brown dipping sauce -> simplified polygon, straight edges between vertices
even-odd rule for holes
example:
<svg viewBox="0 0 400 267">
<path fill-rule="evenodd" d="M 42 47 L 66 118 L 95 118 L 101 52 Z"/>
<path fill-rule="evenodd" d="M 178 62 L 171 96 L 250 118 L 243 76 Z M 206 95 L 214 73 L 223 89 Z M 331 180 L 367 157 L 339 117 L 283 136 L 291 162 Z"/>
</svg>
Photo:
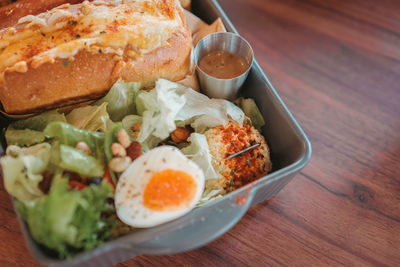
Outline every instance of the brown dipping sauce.
<svg viewBox="0 0 400 267">
<path fill-rule="evenodd" d="M 241 57 L 232 53 L 224 51 L 214 51 L 209 53 L 200 59 L 198 64 L 199 68 L 209 75 L 221 79 L 229 79 L 234 78 L 241 75 L 247 70 L 248 66 L 245 60 Z"/>
</svg>

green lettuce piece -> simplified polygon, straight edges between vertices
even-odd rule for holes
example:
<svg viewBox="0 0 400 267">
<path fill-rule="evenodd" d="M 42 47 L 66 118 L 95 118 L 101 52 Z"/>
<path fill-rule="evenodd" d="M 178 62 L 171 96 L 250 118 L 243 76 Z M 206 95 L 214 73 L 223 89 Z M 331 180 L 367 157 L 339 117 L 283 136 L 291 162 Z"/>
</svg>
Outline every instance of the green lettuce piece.
<svg viewBox="0 0 400 267">
<path fill-rule="evenodd" d="M 230 121 L 234 121 L 241 125 L 243 123 L 245 115 L 241 109 L 229 101 L 222 99 L 210 99 L 205 95 L 188 88 L 183 91 L 183 95 L 186 100 L 184 107 L 180 110 L 175 119 L 177 121 L 177 125 L 185 125 L 190 124 L 192 128 L 194 128 L 197 133 L 202 133 L 209 128 L 216 127 L 220 125 L 224 125 Z"/>
<path fill-rule="evenodd" d="M 140 91 L 141 86 L 140 83 L 134 82 L 129 82 L 117 81 L 112 87 L 105 97 L 99 100 L 96 104 L 108 103 L 107 111 L 113 121 L 120 121 L 127 115 L 132 114 L 136 114 L 136 98 Z"/>
<path fill-rule="evenodd" d="M 90 131 L 86 130 L 82 130 L 75 127 L 69 124 L 61 122 L 52 122 L 45 128 L 44 133 L 49 137 L 56 137 L 60 144 L 69 145 L 67 146 L 75 147 L 78 142 L 82 141 L 86 143 L 90 148 L 93 156 L 103 161 L 105 157 L 104 152 L 104 133 Z"/>
<path fill-rule="evenodd" d="M 43 143 L 27 148 L 21 148 L 17 146 L 11 145 L 7 147 L 6 154 L 4 157 L 0 158 L 0 162 L 3 172 L 4 182 L 6 190 L 17 199 L 23 202 L 31 201 L 43 195 L 43 192 L 39 189 L 38 185 L 43 179 L 42 175 L 49 163 L 51 146 L 47 143 Z"/>
<path fill-rule="evenodd" d="M 123 129 L 123 124 L 120 122 L 113 124 L 110 129 L 106 134 L 104 140 L 104 150 L 107 161 L 110 161 L 114 156 L 112 155 L 111 148 L 112 143 L 117 142 L 117 134 L 118 130 Z M 116 185 L 117 181 L 117 177 L 115 173 L 110 169 L 109 171 L 113 181 Z"/>
<path fill-rule="evenodd" d="M 103 162 L 87 154 L 81 150 L 73 148 L 69 146 L 60 144 L 59 149 L 60 156 L 59 157 L 59 161 L 57 165 L 66 170 L 72 171 L 88 177 L 103 177 L 104 171 L 104 167 Z"/>
<path fill-rule="evenodd" d="M 110 130 L 106 133 L 104 140 L 104 147 L 105 155 L 107 160 L 110 161 L 113 157 L 111 150 L 111 147 L 112 143 L 117 142 L 117 137 L 116 137 L 118 130 L 123 128 L 123 127 L 122 123 L 118 122 L 120 123 L 115 123 L 111 126 Z"/>
<path fill-rule="evenodd" d="M 127 130 L 128 133 L 132 133 L 132 127 L 137 124 L 142 122 L 143 118 L 141 116 L 137 115 L 128 115 L 122 119 L 122 123 L 123 127 Z"/>
<path fill-rule="evenodd" d="M 185 98 L 178 93 L 178 89 L 183 89 L 184 87 L 176 83 L 170 82 L 166 80 L 160 79 L 156 83 L 156 87 L 149 92 L 143 92 L 138 97 L 142 102 L 145 110 L 143 113 L 143 121 L 141 129 L 138 136 L 138 140 L 144 147 L 148 146 L 151 149 L 154 145 L 154 140 L 161 140 L 167 138 L 172 131 L 176 129 L 175 118 L 185 104 Z M 155 137 L 157 138 L 150 138 Z"/>
<path fill-rule="evenodd" d="M 27 223 L 31 234 L 34 240 L 39 243 L 56 252 L 60 258 L 70 257 L 77 252 L 88 250 L 99 245 L 109 238 L 117 223 L 116 218 L 101 216 L 115 212 L 112 204 L 106 203 L 108 198 L 112 197 L 113 193 L 112 187 L 108 184 L 94 185 L 87 186 L 83 191 L 70 190 L 66 179 L 56 175 L 54 179 L 48 196 L 29 203 L 17 202 L 17 209 Z"/>
<path fill-rule="evenodd" d="M 181 149 L 181 152 L 186 155 L 186 156 L 197 164 L 203 171 L 206 180 L 220 177 L 221 176 L 217 173 L 212 165 L 212 156 L 210 153 L 208 144 L 205 135 L 197 133 L 192 133 L 187 141 L 190 141 L 190 145 L 186 147 Z"/>
<path fill-rule="evenodd" d="M 214 200 L 221 197 L 226 194 L 226 192 L 220 184 L 218 179 L 209 179 L 205 181 L 205 188 L 200 199 L 196 205 L 197 207 L 205 205 Z"/>
<path fill-rule="evenodd" d="M 201 133 L 210 128 L 225 124 L 232 120 L 242 125 L 245 116 L 243 112 L 239 107 L 228 101 L 220 99 L 211 99 L 204 95 L 191 89 L 176 83 L 163 79 L 158 79 L 155 87 L 152 91 L 141 93 L 137 98 L 143 107 L 143 121 L 141 130 L 138 136 L 138 141 L 142 144 L 143 148 L 152 148 L 160 141 L 168 137 L 171 132 L 178 126 L 190 125 L 194 128 L 196 132 Z"/>
<path fill-rule="evenodd" d="M 29 146 L 43 142 L 46 140 L 46 136 L 43 132 L 27 129 L 21 130 L 15 129 L 11 126 L 9 126 L 6 131 L 5 134 L 6 141 L 8 145 L 27 146 Z"/>
<path fill-rule="evenodd" d="M 35 116 L 25 119 L 16 121 L 10 124 L 14 129 L 18 129 L 20 130 L 25 129 L 29 129 L 39 131 L 43 131 L 47 125 L 51 122 L 56 121 L 66 122 L 65 116 L 64 115 L 59 113 L 55 110 L 45 112 Z"/>
<path fill-rule="evenodd" d="M 239 103 L 239 105 L 244 112 L 246 116 L 247 116 L 251 119 L 253 126 L 259 129 L 266 124 L 263 117 L 254 100 L 250 98 L 244 99 L 246 98 L 240 98 Z"/>
<path fill-rule="evenodd" d="M 66 119 L 68 123 L 76 127 L 77 128 L 92 131 L 98 131 L 105 132 L 108 130 L 111 123 L 109 116 L 107 112 L 107 103 L 105 102 L 98 106 L 90 106 L 90 105 L 83 107 L 77 108 L 73 110 L 68 114 L 66 115 Z"/>
</svg>

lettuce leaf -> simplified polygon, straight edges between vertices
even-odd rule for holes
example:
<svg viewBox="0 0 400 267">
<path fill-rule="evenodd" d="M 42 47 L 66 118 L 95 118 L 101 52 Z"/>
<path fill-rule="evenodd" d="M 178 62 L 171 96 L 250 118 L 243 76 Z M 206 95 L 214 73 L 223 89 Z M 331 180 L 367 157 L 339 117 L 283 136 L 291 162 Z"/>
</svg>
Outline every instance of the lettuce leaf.
<svg viewBox="0 0 400 267">
<path fill-rule="evenodd" d="M 56 175 L 54 179 L 48 196 L 29 203 L 17 202 L 17 209 L 27 223 L 31 234 L 35 241 L 56 252 L 60 258 L 70 257 L 77 252 L 88 250 L 99 245 L 109 238 L 117 223 L 115 218 L 103 216 L 101 215 L 112 213 L 114 209 L 113 205 L 105 201 L 112 196 L 113 189 L 109 184 L 93 185 L 86 187 L 83 191 L 70 190 L 66 179 Z"/>
<path fill-rule="evenodd" d="M 27 146 L 29 146 L 43 142 L 46 140 L 46 135 L 42 132 L 29 129 L 19 130 L 15 129 L 11 126 L 9 126 L 6 131 L 5 134 L 6 141 L 8 145 Z"/>
<path fill-rule="evenodd" d="M 52 122 L 45 128 L 44 133 L 49 137 L 53 137 L 57 138 L 60 144 L 64 144 L 73 147 L 75 147 L 78 142 L 81 141 L 85 142 L 90 148 L 93 156 L 101 160 L 105 160 L 104 149 L 104 133 L 90 131 L 84 130 L 79 129 L 69 124 L 61 122 Z"/>
<path fill-rule="evenodd" d="M 224 125 L 231 120 L 235 121 L 241 125 L 242 125 L 245 116 L 241 109 L 229 101 L 221 99 L 210 99 L 205 95 L 190 89 L 186 89 L 183 95 L 186 100 L 184 107 L 180 110 L 175 119 L 177 121 L 181 121 L 176 124 L 185 125 L 190 124 L 198 133 L 202 133 L 209 128 L 216 127 L 220 125 Z"/>
<path fill-rule="evenodd" d="M 136 114 L 136 99 L 137 95 L 141 92 L 140 89 L 141 86 L 140 83 L 134 82 L 129 82 L 117 81 L 112 87 L 105 97 L 96 102 L 96 104 L 108 103 L 107 107 L 107 111 L 113 121 L 121 121 L 124 116 L 131 114 Z"/>
<path fill-rule="evenodd" d="M 205 181 L 205 188 L 201 197 L 199 201 L 196 205 L 197 206 L 201 206 L 206 204 L 218 198 L 223 196 L 226 193 L 224 189 L 220 185 L 218 179 L 210 179 Z"/>
<path fill-rule="evenodd" d="M 42 196 L 43 192 L 39 189 L 38 185 L 43 179 L 42 175 L 49 163 L 51 146 L 47 143 L 43 143 L 27 148 L 22 148 L 13 145 L 7 146 L 6 155 L 0 159 L 0 163 L 3 171 L 4 182 L 6 190 L 17 199 L 23 202 L 31 201 Z"/>
<path fill-rule="evenodd" d="M 187 141 L 190 141 L 190 145 L 186 147 L 181 149 L 182 153 L 186 155 L 190 159 L 196 163 L 203 171 L 206 180 L 214 178 L 218 178 L 221 176 L 215 170 L 211 163 L 212 159 L 212 155 L 210 153 L 208 144 L 205 135 L 197 133 L 192 133 Z"/>
<path fill-rule="evenodd" d="M 122 130 L 123 126 L 121 122 L 117 122 L 117 123 L 112 124 L 109 131 L 105 134 L 104 143 L 104 150 L 106 159 L 109 161 L 114 157 L 112 154 L 111 149 L 112 143 L 117 142 L 117 133 L 121 128 Z M 116 185 L 117 179 L 117 177 L 115 173 L 110 169 L 109 171 L 113 181 Z"/>
<path fill-rule="evenodd" d="M 65 116 L 64 115 L 59 113 L 55 110 L 45 112 L 35 116 L 25 119 L 16 121 L 10 124 L 14 129 L 18 129 L 20 130 L 25 129 L 29 129 L 39 131 L 43 131 L 47 125 L 51 122 L 56 121 L 66 122 Z"/>
<path fill-rule="evenodd" d="M 103 177 L 104 171 L 104 166 L 102 162 L 94 157 L 88 155 L 84 152 L 82 150 L 76 149 L 66 145 L 59 145 L 59 161 L 57 165 L 66 170 L 72 171 L 88 177 Z"/>
<path fill-rule="evenodd" d="M 142 123 L 143 118 L 141 116 L 137 115 L 128 115 L 122 119 L 122 124 L 123 126 L 130 134 L 133 133 L 132 127 L 137 124 L 140 123 Z"/>
<path fill-rule="evenodd" d="M 261 127 L 265 125 L 265 122 L 263 117 L 254 100 L 250 98 L 246 99 L 242 97 L 236 101 L 240 104 L 239 105 L 244 112 L 250 119 L 252 123 L 257 129 L 261 129 Z"/>
<path fill-rule="evenodd" d="M 92 131 L 97 131 L 106 132 L 109 128 L 111 123 L 110 118 L 107 112 L 107 107 L 108 103 L 104 102 L 98 106 L 87 106 L 74 109 L 70 113 L 66 115 L 66 119 L 68 123 L 76 127 L 77 128 Z"/>
<path fill-rule="evenodd" d="M 147 139 L 151 136 L 155 137 L 161 140 L 167 138 L 172 131 L 176 129 L 175 118 L 185 103 L 185 98 L 177 93 L 177 90 L 185 88 L 177 83 L 170 82 L 166 80 L 160 79 L 156 82 L 156 86 L 151 92 L 144 92 L 137 97 L 141 99 L 145 110 L 143 113 L 143 121 L 141 129 L 138 136 L 138 141 L 141 143 L 145 143 Z M 152 148 L 153 144 L 148 147 Z"/>
<path fill-rule="evenodd" d="M 138 140 L 144 148 L 152 148 L 159 142 L 168 137 L 171 132 L 178 126 L 190 125 L 194 128 L 196 132 L 201 133 L 210 128 L 225 124 L 231 120 L 235 121 L 241 125 L 245 117 L 243 111 L 232 103 L 228 101 L 219 99 L 211 99 L 204 95 L 182 85 L 164 79 L 160 79 L 156 81 L 156 86 L 152 91 L 141 93 L 137 98 L 137 102 L 140 102 L 143 110 L 143 121 L 141 130 L 138 136 Z"/>
</svg>

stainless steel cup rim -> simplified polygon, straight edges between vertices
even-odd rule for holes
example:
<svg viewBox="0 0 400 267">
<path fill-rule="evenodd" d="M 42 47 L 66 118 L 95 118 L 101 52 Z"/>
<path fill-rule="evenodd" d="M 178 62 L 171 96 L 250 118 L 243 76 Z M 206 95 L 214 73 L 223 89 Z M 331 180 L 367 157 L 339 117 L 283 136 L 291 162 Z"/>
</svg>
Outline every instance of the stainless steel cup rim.
<svg viewBox="0 0 400 267">
<path fill-rule="evenodd" d="M 195 65 L 197 70 L 207 77 L 214 79 L 223 81 L 226 80 L 231 80 L 239 78 L 244 76 L 247 75 L 253 64 L 254 57 L 254 53 L 252 48 L 249 42 L 244 38 L 238 34 L 230 32 L 216 32 L 207 35 L 200 40 L 196 45 L 194 49 L 194 53 L 193 53 Z M 198 50 L 200 46 L 199 44 L 202 42 L 206 41 L 206 40 L 219 35 L 230 35 L 231 37 L 235 37 L 240 39 L 242 41 L 248 46 L 249 50 L 251 53 L 251 58 L 248 67 L 241 75 L 231 78 L 223 79 L 225 78 L 218 78 L 210 75 L 203 71 L 198 65 L 199 58 L 198 54 Z"/>
</svg>

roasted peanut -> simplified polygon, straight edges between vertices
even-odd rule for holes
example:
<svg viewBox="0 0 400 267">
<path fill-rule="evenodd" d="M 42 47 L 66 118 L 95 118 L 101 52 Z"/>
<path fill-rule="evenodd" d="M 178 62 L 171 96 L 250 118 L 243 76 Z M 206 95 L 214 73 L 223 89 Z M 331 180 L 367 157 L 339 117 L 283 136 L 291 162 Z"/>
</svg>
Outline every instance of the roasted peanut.
<svg viewBox="0 0 400 267">
<path fill-rule="evenodd" d="M 120 173 L 126 170 L 132 161 L 130 157 L 126 156 L 124 157 L 116 157 L 112 159 L 109 161 L 108 166 L 111 170 L 115 172 Z"/>
<path fill-rule="evenodd" d="M 136 124 L 131 127 L 131 131 L 132 131 L 131 135 L 134 140 L 136 140 L 141 129 L 142 123 L 138 123 Z"/>
<path fill-rule="evenodd" d="M 133 141 L 127 149 L 127 154 L 132 160 L 133 161 L 137 158 L 142 154 L 142 148 L 140 143 L 136 141 Z"/>
<path fill-rule="evenodd" d="M 133 132 L 132 131 L 131 136 L 133 139 L 133 140 L 137 140 L 139 133 L 140 132 Z"/>
<path fill-rule="evenodd" d="M 78 142 L 76 145 L 76 149 L 82 150 L 84 152 L 89 155 L 91 155 L 91 151 L 90 147 L 87 145 L 88 144 L 82 141 Z"/>
<path fill-rule="evenodd" d="M 119 143 L 113 143 L 111 146 L 111 152 L 113 156 L 118 157 L 125 157 L 126 155 L 126 151 L 124 147 Z"/>
<path fill-rule="evenodd" d="M 139 132 L 141 129 L 142 123 L 140 122 L 141 123 L 134 124 L 131 128 L 131 130 L 135 132 Z"/>
<path fill-rule="evenodd" d="M 186 141 L 190 135 L 190 130 L 186 127 L 177 127 L 171 134 L 171 138 L 173 142 L 178 143 Z"/>
<path fill-rule="evenodd" d="M 127 133 L 124 129 L 119 129 L 117 133 L 117 139 L 120 144 L 125 148 L 127 148 L 131 143 L 130 139 Z"/>
</svg>

